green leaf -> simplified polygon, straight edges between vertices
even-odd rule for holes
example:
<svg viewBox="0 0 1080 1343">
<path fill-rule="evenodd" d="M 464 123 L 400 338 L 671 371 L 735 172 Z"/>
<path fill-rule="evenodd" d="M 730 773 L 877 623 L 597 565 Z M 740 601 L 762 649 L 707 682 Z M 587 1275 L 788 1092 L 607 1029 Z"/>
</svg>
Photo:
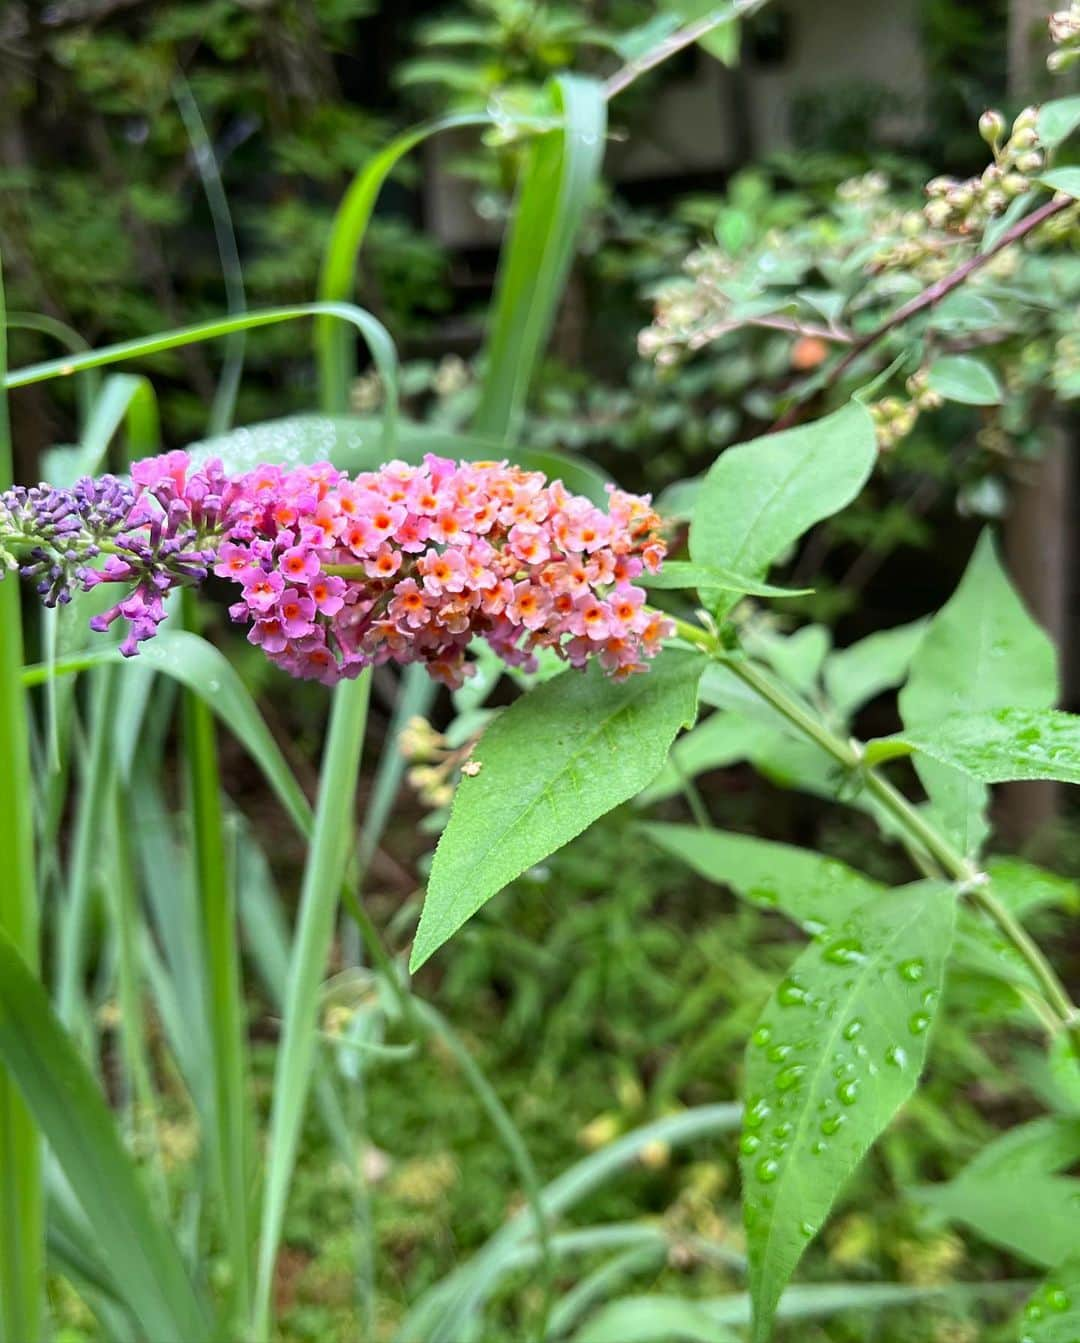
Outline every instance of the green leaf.
<svg viewBox="0 0 1080 1343">
<path fill-rule="evenodd" d="M 1080 167 L 1062 167 L 1046 174 L 1038 179 L 1039 183 L 1053 190 L 1075 198 L 1080 198 Z"/>
<path fill-rule="evenodd" d="M 1042 145 L 1053 148 L 1061 144 L 1080 124 L 1080 96 L 1072 96 L 1053 100 L 1042 105 L 1039 110 L 1037 124 L 1037 132 Z"/>
<path fill-rule="evenodd" d="M 593 1316 L 573 1338 L 574 1343 L 668 1343 L 668 1339 L 688 1343 L 717 1343 L 730 1337 L 726 1330 L 751 1323 L 751 1304 L 748 1294 L 738 1293 L 729 1296 L 692 1301 L 656 1295 L 632 1296 L 615 1301 Z M 827 1284 L 790 1287 L 784 1294 L 777 1311 L 778 1321 L 829 1319 L 848 1310 L 865 1312 L 908 1307 L 935 1301 L 967 1300 L 989 1291 L 1015 1291 L 1015 1284 L 1001 1283 L 975 1285 L 951 1283 L 938 1286 L 920 1286 L 905 1284 L 836 1282 Z"/>
<path fill-rule="evenodd" d="M 695 563 L 759 578 L 809 527 L 843 508 L 856 497 L 868 477 L 876 458 L 876 441 L 872 420 L 863 406 L 855 403 L 814 423 L 728 449 L 716 460 L 700 488 L 690 533 L 690 557 Z"/>
<path fill-rule="evenodd" d="M 601 172 L 606 131 L 606 101 L 602 84 L 593 78 L 564 74 L 554 80 L 551 93 L 564 124 L 536 137 L 527 154 L 508 236 L 501 257 L 486 354 L 486 372 L 475 428 L 496 438 L 512 438 L 522 417 L 529 387 L 547 341 L 574 257 L 577 240 Z"/>
<path fill-rule="evenodd" d="M 939 1214 L 972 1230 L 984 1239 L 1044 1268 L 1053 1268 L 1076 1250 L 1077 1207 L 1080 1203 L 1080 1180 L 1045 1173 L 1022 1166 L 1015 1168 L 996 1166 L 975 1170 L 974 1165 L 946 1185 L 921 1186 L 911 1194 Z"/>
<path fill-rule="evenodd" d="M 649 823 L 640 827 L 652 841 L 683 861 L 708 880 L 730 887 L 737 895 L 760 908 L 779 910 L 812 934 L 840 926 L 868 901 L 883 896 L 883 886 L 840 862 L 810 850 L 749 836 L 677 824 Z"/>
<path fill-rule="evenodd" d="M 926 632 L 928 621 L 918 621 L 911 624 L 873 634 L 846 648 L 832 653 L 827 659 L 824 669 L 824 686 L 832 702 L 846 720 L 857 710 L 883 692 L 901 684 L 906 677 L 914 654 Z"/>
<path fill-rule="evenodd" d="M 1030 1300 L 1025 1309 L 1020 1343 L 1075 1343 L 1080 1337 L 1080 1255 L 1073 1255 L 1052 1274 Z M 1080 97 L 1074 101 L 1080 106 Z"/>
<path fill-rule="evenodd" d="M 686 588 L 719 589 L 741 594 L 770 597 L 789 597 L 809 594 L 813 589 L 789 589 L 764 583 L 757 579 L 709 566 L 677 561 L 667 561 L 657 574 L 644 573 L 638 580 L 642 586 L 653 589 L 682 589 Z"/>
<path fill-rule="evenodd" d="M 983 783 L 1044 779 L 1080 784 L 1080 716 L 1052 710 L 1001 709 L 985 713 L 961 714 L 880 740 L 923 753 Z"/>
<path fill-rule="evenodd" d="M 753 1343 L 767 1342 L 778 1301 L 809 1240 L 818 1232 L 835 1199 L 860 1160 L 916 1086 L 925 1059 L 929 1030 L 940 993 L 955 920 L 956 896 L 945 883 L 928 881 L 879 896 L 802 953 L 767 1005 L 747 1050 L 747 1103 L 741 1160 L 754 1315 Z"/>
<path fill-rule="evenodd" d="M 910 677 L 898 700 L 905 734 L 961 711 L 978 712 L 1012 706 L 1039 709 L 1050 707 L 1057 699 L 1056 659 L 1052 643 L 1026 612 L 1002 568 L 989 531 L 982 535 L 967 570 L 952 598 L 934 618 L 912 661 Z M 985 788 L 950 767 L 921 758 L 915 764 L 940 824 L 966 854 L 977 851 L 987 832 L 985 816 L 987 797 Z"/>
<path fill-rule="evenodd" d="M 170 1233 L 151 1213 L 137 1170 L 118 1138 L 113 1118 L 85 1064 L 53 1013 L 46 996 L 6 934 L 0 933 L 0 1059 L 15 1079 L 94 1232 L 111 1273 L 147 1337 L 158 1339 L 202 1339 L 214 1336 Z"/>
<path fill-rule="evenodd" d="M 928 375 L 928 387 L 947 400 L 970 405 L 998 405 L 1003 400 L 1004 391 L 994 371 L 985 363 L 970 356 L 941 356 L 931 364 Z"/>
<path fill-rule="evenodd" d="M 995 897 L 1015 916 L 1020 917 L 1043 907 L 1059 907 L 1075 914 L 1080 908 L 1080 885 L 1075 881 L 1013 856 L 991 858 L 986 869 L 992 880 Z"/>
<path fill-rule="evenodd" d="M 188 451 L 196 467 L 217 456 L 231 473 L 241 473 L 267 461 L 289 466 L 326 460 L 350 474 L 377 469 L 386 459 L 381 420 L 368 417 L 311 415 L 290 416 L 237 429 L 227 434 L 190 445 Z M 427 452 L 457 460 L 486 460 L 506 458 L 528 469 L 541 471 L 551 479 L 560 478 L 567 488 L 603 505 L 606 501 L 608 476 L 579 455 L 556 450 L 513 446 L 488 438 L 408 421 L 398 422 L 394 454 L 409 463 L 419 463 Z"/>
<path fill-rule="evenodd" d="M 413 970 L 425 962 L 484 903 L 523 872 L 574 838 L 596 819 L 645 787 L 660 771 L 679 728 L 693 723 L 697 709 L 697 688 L 705 660 L 700 656 L 669 649 L 644 673 L 613 683 L 594 663 L 584 675 L 569 670 L 519 699 L 490 726 L 473 755 L 480 772 L 460 782 L 449 822 L 437 848 L 411 962 Z"/>
</svg>

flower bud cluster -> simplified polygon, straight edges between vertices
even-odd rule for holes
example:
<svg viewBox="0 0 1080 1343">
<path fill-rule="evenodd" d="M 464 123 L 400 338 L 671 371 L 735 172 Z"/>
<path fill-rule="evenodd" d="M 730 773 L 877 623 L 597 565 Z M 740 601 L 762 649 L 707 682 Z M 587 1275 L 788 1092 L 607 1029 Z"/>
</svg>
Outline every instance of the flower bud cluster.
<svg viewBox="0 0 1080 1343">
<path fill-rule="evenodd" d="M 377 664 L 422 662 L 432 676 L 455 688 L 468 674 L 465 651 L 472 638 L 484 638 L 507 664 L 532 669 L 537 649 L 548 647 L 577 667 L 596 657 L 608 673 L 619 678 L 641 670 L 671 631 L 671 623 L 645 607 L 645 590 L 633 583 L 644 571 L 658 568 L 666 551 L 648 500 L 610 487 L 607 512 L 540 475 L 501 462 L 463 463 L 428 455 L 420 467 L 397 461 L 351 480 L 327 464 L 287 471 L 268 465 L 237 480 L 243 500 L 219 549 L 213 572 L 241 584 L 241 599 L 230 609 L 234 619 L 250 624 L 248 639 L 294 676 L 331 683 Z"/>
<path fill-rule="evenodd" d="M 435 729 L 429 721 L 418 715 L 408 721 L 399 738 L 399 752 L 411 763 L 406 778 L 424 805 L 434 809 L 448 806 L 453 798 L 456 775 L 479 768 L 469 760 L 476 742 L 475 737 L 457 748 L 451 747 L 445 737 Z"/>
<path fill-rule="evenodd" d="M 1047 64 L 1051 72 L 1058 73 L 1068 69 L 1080 59 L 1080 0 L 1072 0 L 1070 8 L 1059 11 L 1051 15 L 1049 21 L 1050 36 L 1057 49 L 1049 55 Z"/>
<path fill-rule="evenodd" d="M 135 654 L 138 643 L 152 636 L 165 616 L 165 598 L 174 587 L 203 582 L 214 556 L 211 539 L 225 523 L 235 490 L 216 461 L 188 476 L 188 459 L 184 453 L 171 453 L 135 465 L 130 486 L 110 476 L 82 479 L 69 489 L 15 487 L 0 496 L 0 563 L 33 579 L 46 606 L 69 602 L 75 590 L 87 591 L 104 582 L 122 583 L 128 591 L 120 601 L 90 622 L 94 630 L 104 630 L 119 618 L 129 627 L 119 649 L 126 657 Z"/>
<path fill-rule="evenodd" d="M 1032 177 L 1042 171 L 1045 161 L 1037 133 L 1037 108 L 1027 107 L 1017 116 L 1007 140 L 1005 119 L 997 111 L 988 111 L 979 119 L 980 134 L 994 152 L 994 160 L 981 175 L 962 181 L 947 177 L 936 178 L 926 186 L 928 201 L 924 209 L 925 217 L 932 228 L 966 236 L 980 233 L 989 221 L 1004 212 L 1012 200 L 1030 190 Z"/>
<path fill-rule="evenodd" d="M 930 388 L 927 369 L 923 367 L 910 376 L 906 381 L 907 400 L 897 396 L 886 397 L 868 407 L 875 426 L 879 449 L 884 452 L 890 451 L 911 433 L 921 413 L 939 409 L 943 403 L 941 395 Z"/>
</svg>

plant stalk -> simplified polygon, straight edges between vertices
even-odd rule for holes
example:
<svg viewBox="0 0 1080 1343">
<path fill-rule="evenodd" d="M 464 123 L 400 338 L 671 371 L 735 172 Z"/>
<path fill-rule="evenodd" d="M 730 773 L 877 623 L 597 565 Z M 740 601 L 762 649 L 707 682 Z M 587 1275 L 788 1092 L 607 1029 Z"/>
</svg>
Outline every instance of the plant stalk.
<svg viewBox="0 0 1080 1343">
<path fill-rule="evenodd" d="M 0 581 L 0 847 L 5 871 L 0 883 L 0 929 L 10 938 L 33 974 L 39 973 L 39 938 L 32 802 L 33 788 L 27 726 L 28 705 L 21 677 L 23 651 L 19 584 Z M 35 1343 L 41 1337 L 44 1294 L 44 1207 L 40 1143 L 34 1123 L 12 1076 L 0 1069 L 0 1343 Z M 12 458 L 5 393 L 0 387 L 0 490 L 8 487 L 12 479 Z M 6 367 L 6 333 L 2 281 L 0 277 L 0 375 Z"/>
<path fill-rule="evenodd" d="M 991 893 L 989 877 L 950 843 L 903 794 L 882 775 L 863 763 L 862 744 L 834 733 L 773 678 L 738 653 L 728 652 L 711 631 L 681 620 L 675 620 L 678 636 L 696 645 L 729 670 L 799 730 L 847 770 L 858 771 L 868 791 L 895 820 L 904 836 L 933 859 L 946 877 L 957 884 L 961 893 L 993 922 L 1007 943 L 1019 954 L 1040 987 L 1059 1029 L 1064 1029 L 1080 1048 L 1080 1011 L 1038 945 L 1004 905 Z"/>
</svg>

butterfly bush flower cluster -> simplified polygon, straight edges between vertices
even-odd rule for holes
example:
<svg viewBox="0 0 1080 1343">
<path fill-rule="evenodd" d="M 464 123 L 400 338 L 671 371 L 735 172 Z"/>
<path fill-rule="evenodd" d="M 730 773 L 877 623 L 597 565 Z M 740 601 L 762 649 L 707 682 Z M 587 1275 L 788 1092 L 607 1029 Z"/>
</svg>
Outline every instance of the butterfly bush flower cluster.
<svg viewBox="0 0 1080 1343">
<path fill-rule="evenodd" d="M 122 583 L 126 595 L 91 624 L 101 630 L 122 617 L 129 627 L 120 651 L 130 656 L 164 619 L 166 595 L 177 586 L 203 582 L 210 571 L 241 589 L 229 613 L 248 627 L 248 639 L 292 675 L 331 684 L 374 664 L 422 662 L 433 677 L 455 688 L 470 671 L 465 652 L 471 640 L 482 637 L 509 664 L 531 669 L 539 649 L 549 648 L 578 668 L 594 658 L 616 679 L 640 671 L 674 630 L 671 622 L 645 605 L 645 591 L 635 580 L 660 566 L 666 550 L 650 500 L 610 487 L 606 510 L 538 474 L 501 462 L 463 463 L 428 455 L 418 467 L 398 461 L 352 479 L 327 463 L 288 469 L 271 465 L 229 478 L 216 460 L 194 471 L 186 454 L 174 452 L 135 464 L 130 487 L 110 477 L 81 481 L 73 490 L 17 489 L 0 496 L 0 558 L 35 579 L 46 603 L 68 600 L 73 590 Z"/>
</svg>

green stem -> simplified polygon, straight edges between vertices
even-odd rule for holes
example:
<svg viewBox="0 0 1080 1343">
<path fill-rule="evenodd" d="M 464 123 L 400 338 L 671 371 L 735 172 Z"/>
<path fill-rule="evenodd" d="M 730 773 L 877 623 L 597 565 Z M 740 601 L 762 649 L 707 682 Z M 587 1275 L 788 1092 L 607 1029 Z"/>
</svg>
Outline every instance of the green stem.
<svg viewBox="0 0 1080 1343">
<path fill-rule="evenodd" d="M 203 947 L 209 990 L 205 1007 L 212 1062 L 211 1151 L 217 1177 L 223 1230 L 232 1275 L 230 1305 L 233 1322 L 247 1318 L 252 1292 L 252 1119 L 248 1109 L 248 1056 L 234 883 L 227 860 L 214 717 L 204 699 L 185 689 L 182 704 L 184 754 Z M 185 591 L 183 605 L 184 623 L 191 630 L 197 625 L 193 595 Z"/>
<path fill-rule="evenodd" d="M 32 806 L 33 786 L 27 727 L 28 706 L 21 679 L 22 639 L 20 596 L 17 583 L 0 583 L 0 848 L 5 872 L 0 882 L 0 924 L 35 975 L 39 967 L 37 897 Z M 44 1294 L 44 1211 L 40 1143 L 35 1126 L 12 1077 L 0 1069 L 0 1342 L 5 1343 L 34 1343 L 41 1337 Z M 0 389 L 0 490 L 11 484 L 12 463 L 5 394 Z M 0 282 L 0 376 L 6 366 L 6 335 L 2 286 Z"/>
<path fill-rule="evenodd" d="M 674 621 L 680 638 L 696 645 L 726 667 L 801 732 L 847 770 L 858 770 L 868 792 L 874 797 L 916 849 L 929 855 L 947 877 L 958 884 L 963 895 L 994 922 L 1004 939 L 1020 955 L 1040 987 L 1056 1022 L 1080 1045 L 1080 1012 L 1045 955 L 1019 922 L 991 893 L 987 876 L 947 840 L 908 799 L 882 775 L 864 765 L 861 743 L 838 736 L 771 676 L 745 659 L 744 655 L 727 651 L 712 631 L 680 620 Z"/>
</svg>

